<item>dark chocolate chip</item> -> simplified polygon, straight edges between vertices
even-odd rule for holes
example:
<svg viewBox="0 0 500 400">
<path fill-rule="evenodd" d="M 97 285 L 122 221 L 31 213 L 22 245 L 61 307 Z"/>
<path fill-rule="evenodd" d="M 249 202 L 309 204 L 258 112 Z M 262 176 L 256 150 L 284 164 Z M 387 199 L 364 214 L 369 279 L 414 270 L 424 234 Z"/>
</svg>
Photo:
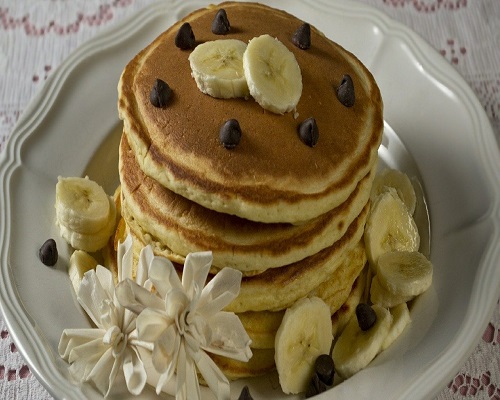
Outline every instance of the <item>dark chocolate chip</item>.
<svg viewBox="0 0 500 400">
<path fill-rule="evenodd" d="M 315 361 L 315 371 L 319 378 L 325 385 L 329 386 L 333 386 L 334 375 L 335 371 L 334 362 L 331 356 L 327 354 L 320 354 Z"/>
<path fill-rule="evenodd" d="M 211 28 L 212 32 L 213 33 L 217 35 L 223 35 L 227 34 L 230 30 L 230 23 L 228 19 L 226 11 L 223 9 L 219 9 L 214 18 L 212 22 Z"/>
<path fill-rule="evenodd" d="M 376 313 L 371 306 L 365 303 L 360 303 L 356 308 L 356 315 L 360 329 L 363 331 L 367 331 L 376 323 L 377 317 Z"/>
<path fill-rule="evenodd" d="M 326 391 L 328 388 L 320 379 L 316 373 L 314 373 L 312 377 L 306 390 L 305 397 L 305 398 L 309 398 L 317 395 Z"/>
<path fill-rule="evenodd" d="M 239 123 L 236 119 L 229 119 L 224 123 L 220 129 L 219 134 L 219 139 L 220 141 L 226 149 L 232 149 L 236 147 L 239 143 L 241 138 L 242 132 Z"/>
<path fill-rule="evenodd" d="M 179 48 L 183 50 L 188 50 L 194 48 L 196 43 L 195 36 L 191 26 L 188 22 L 184 22 L 186 23 L 182 24 L 177 33 L 175 39 L 175 45 Z"/>
<path fill-rule="evenodd" d="M 47 239 L 39 249 L 39 257 L 43 264 L 47 266 L 54 266 L 58 259 L 58 252 L 56 243 L 54 239 Z"/>
<path fill-rule="evenodd" d="M 172 93 L 171 89 L 167 83 L 160 79 L 156 79 L 150 92 L 150 101 L 153 106 L 160 108 L 166 107 L 170 98 Z"/>
<path fill-rule="evenodd" d="M 245 385 L 242 390 L 239 397 L 238 396 L 238 400 L 253 400 L 253 398 L 250 393 L 249 389 L 247 385 Z"/>
<path fill-rule="evenodd" d="M 303 121 L 299 126 L 299 135 L 301 140 L 308 146 L 313 147 L 317 144 L 319 137 L 319 130 L 315 119 L 311 117 Z"/>
<path fill-rule="evenodd" d="M 292 36 L 292 43 L 299 48 L 305 50 L 305 49 L 309 49 L 311 45 L 311 31 L 310 26 L 307 22 L 298 27 L 297 29 Z"/>
<path fill-rule="evenodd" d="M 354 85 L 351 77 L 347 74 L 342 77 L 342 81 L 337 89 L 337 98 L 344 106 L 348 107 L 352 107 L 355 102 L 355 98 Z"/>
</svg>

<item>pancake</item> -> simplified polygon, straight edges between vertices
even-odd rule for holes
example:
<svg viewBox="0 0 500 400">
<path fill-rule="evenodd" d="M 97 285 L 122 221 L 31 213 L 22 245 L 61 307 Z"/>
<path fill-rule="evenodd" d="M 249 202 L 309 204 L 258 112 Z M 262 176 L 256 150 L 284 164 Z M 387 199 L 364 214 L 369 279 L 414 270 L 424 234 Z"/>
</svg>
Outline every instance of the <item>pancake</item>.
<svg viewBox="0 0 500 400">
<path fill-rule="evenodd" d="M 209 355 L 214 361 L 228 379 L 232 380 L 260 376 L 264 375 L 275 370 L 274 349 L 252 349 L 252 356 L 248 362 L 239 361 L 222 356 L 209 353 Z"/>
<path fill-rule="evenodd" d="M 118 82 L 118 110 L 124 126 L 119 151 L 120 186 L 114 197 L 120 217 L 114 236 L 103 252 L 105 260 L 117 279 L 116 249 L 127 234 L 133 238 L 133 254 L 136 265 L 143 246 L 150 245 L 154 254 L 170 259 L 181 277 L 186 256 L 197 251 L 211 251 L 214 257 L 208 281 L 227 266 L 243 273 L 239 294 L 223 311 L 236 312 L 252 341 L 253 356 L 249 362 L 241 362 L 215 355 L 210 355 L 225 375 L 231 379 L 263 375 L 275 369 L 274 354 L 275 336 L 287 309 L 304 297 L 318 296 L 329 306 L 334 335 L 342 330 L 362 298 L 368 277 L 367 258 L 363 240 L 364 228 L 370 208 L 370 196 L 383 129 L 383 106 L 379 89 L 367 68 L 353 55 L 311 26 L 311 48 L 302 51 L 292 43 L 292 35 L 304 22 L 283 11 L 255 3 L 229 2 L 195 11 L 165 31 L 128 63 Z M 264 110 L 253 98 L 217 99 L 201 93 L 192 75 L 188 58 L 192 51 L 176 48 L 175 37 L 184 22 L 189 22 L 199 44 L 218 39 L 238 39 L 246 42 L 265 33 L 276 37 L 294 54 L 301 70 L 303 89 L 299 102 L 291 113 L 277 114 Z M 226 120 L 235 118 L 242 129 L 242 139 L 235 148 L 227 149 L 219 141 L 219 130 Z M 319 129 L 319 141 L 312 147 L 304 144 L 297 133 L 301 122 L 314 117 Z M 162 107 L 153 107 L 150 97 L 152 86 L 160 78 L 172 89 L 172 98 Z M 337 88 L 347 74 L 353 79 L 355 98 L 353 106 L 346 106 L 337 98 Z M 211 33 L 212 20 L 220 8 L 226 10 L 232 30 L 222 37 Z"/>
<path fill-rule="evenodd" d="M 224 357 L 210 354 L 211 358 L 216 362 L 218 366 L 227 377 L 232 380 L 247 377 L 261 376 L 275 370 L 274 355 L 274 348 L 252 348 L 253 355 L 249 362 L 241 362 Z M 332 317 L 332 325 L 334 337 L 338 337 L 346 323 L 353 315 L 362 295 L 366 277 L 366 272 L 365 270 L 353 284 L 351 289 L 345 302 Z"/>
<path fill-rule="evenodd" d="M 327 38 L 311 26 L 311 48 L 303 51 L 291 43 L 291 36 L 303 22 L 288 13 L 255 3 L 229 3 L 195 11 L 163 33 L 129 62 L 122 73 L 118 86 L 118 114 L 124 122 L 124 132 L 142 170 L 168 189 L 209 209 L 267 223 L 282 222 L 295 223 L 312 219 L 344 203 L 363 177 L 371 171 L 377 159 L 377 150 L 382 137 L 383 124 L 381 95 L 372 75 L 355 56 Z M 277 38 L 293 52 L 301 69 L 303 90 L 295 111 L 281 115 L 266 111 L 252 99 L 215 99 L 200 92 L 192 76 L 188 58 L 190 52 L 175 47 L 174 39 L 181 24 L 190 22 L 198 43 L 222 38 L 210 32 L 211 23 L 219 7 L 225 9 L 231 24 L 231 31 L 223 38 L 247 41 L 265 33 Z M 218 133 L 221 125 L 229 118 L 237 118 L 242 129 L 242 140 L 236 148 L 227 151 L 219 142 Z M 174 93 L 166 108 L 154 108 L 148 99 L 153 83 L 158 77 L 168 83 Z M 302 143 L 297 134 L 299 123 L 314 116 L 319 128 L 319 140 L 314 149 Z M 352 107 L 346 107 L 337 100 L 336 89 L 346 73 L 353 79 L 356 101 Z"/>
<path fill-rule="evenodd" d="M 249 311 L 275 311 L 284 309 L 290 306 L 298 299 L 307 295 L 321 284 L 329 279 L 334 272 L 349 260 L 347 257 L 351 249 L 358 248 L 358 257 L 365 257 L 364 245 L 361 240 L 363 235 L 365 222 L 369 209 L 368 204 L 349 227 L 345 235 L 331 246 L 319 252 L 300 261 L 278 268 L 269 269 L 257 275 L 243 277 L 238 297 L 229 304 L 226 310 L 238 313 Z M 137 259 L 140 251 L 148 243 L 143 243 L 131 228 L 127 226 L 127 233 L 131 234 L 134 240 L 134 252 Z M 180 272 L 183 265 L 178 265 Z"/>
<path fill-rule="evenodd" d="M 350 250 L 356 247 L 361 248 L 360 252 L 364 253 L 364 247 L 361 241 L 363 235 L 365 222 L 369 209 L 368 205 L 360 215 L 349 227 L 345 235 L 331 246 L 305 259 L 283 267 L 270 269 L 260 274 L 249 277 L 243 277 L 238 297 L 228 306 L 226 310 L 236 312 L 270 310 L 271 311 L 283 309 L 289 307 L 297 300 L 305 296 L 325 281 L 341 266 L 343 262 L 347 262 L 346 257 Z"/>
<path fill-rule="evenodd" d="M 332 321 L 338 321 L 341 314 L 346 313 L 352 308 L 349 304 L 354 302 L 354 293 L 359 302 L 357 294 L 363 291 L 366 277 L 366 271 L 362 272 L 366 262 L 366 257 L 360 256 L 359 249 L 355 248 L 348 257 L 349 261 L 342 264 L 322 286 L 327 285 L 331 288 L 327 291 L 312 290 L 307 296 L 316 296 L 322 298 L 329 307 L 332 314 Z M 246 312 L 237 314 L 246 330 L 252 341 L 251 348 L 273 348 L 276 333 L 286 310 L 271 312 L 273 311 Z M 348 304 L 347 299 L 353 295 L 353 299 Z M 337 313 L 343 306 L 343 312 Z M 334 320 L 333 316 L 337 314 Z"/>
<path fill-rule="evenodd" d="M 281 223 L 267 224 L 252 221 L 207 209 L 171 191 L 143 173 L 128 145 L 127 137 L 123 134 L 120 147 L 119 166 L 124 218 L 144 243 L 156 242 L 163 247 L 162 253 L 173 261 L 182 263 L 186 255 L 192 252 L 210 249 L 213 253 L 213 266 L 218 267 L 230 266 L 248 275 L 296 262 L 330 246 L 344 235 L 349 226 L 362 210 L 368 201 L 375 170 L 362 179 L 346 201 L 339 206 L 316 218 L 299 225 Z"/>
<path fill-rule="evenodd" d="M 340 335 L 349 320 L 355 313 L 356 308 L 359 303 L 363 301 L 363 297 L 366 293 L 366 287 L 369 277 L 369 265 L 367 265 L 365 269 L 354 282 L 350 293 L 346 300 L 331 317 L 332 325 L 332 333 L 335 340 Z"/>
<path fill-rule="evenodd" d="M 330 308 L 332 315 L 333 334 L 340 333 L 358 304 L 365 289 L 365 282 L 367 278 L 367 271 L 360 272 L 366 264 L 366 255 L 361 251 L 362 247 L 358 246 L 349 252 L 341 266 L 332 274 L 330 278 L 311 291 L 308 295 L 321 297 Z M 252 311 L 242 312 L 237 314 L 251 339 L 253 349 L 266 349 L 274 347 L 274 337 L 283 317 L 285 310 L 273 311 Z M 114 238 L 110 239 L 107 247 L 103 249 L 105 264 L 112 270 L 116 284 L 117 278 L 116 250 L 118 241 L 122 241 L 126 235 L 122 229 L 118 227 Z M 142 248 L 142 244 L 137 244 L 135 251 L 137 255 Z"/>
</svg>

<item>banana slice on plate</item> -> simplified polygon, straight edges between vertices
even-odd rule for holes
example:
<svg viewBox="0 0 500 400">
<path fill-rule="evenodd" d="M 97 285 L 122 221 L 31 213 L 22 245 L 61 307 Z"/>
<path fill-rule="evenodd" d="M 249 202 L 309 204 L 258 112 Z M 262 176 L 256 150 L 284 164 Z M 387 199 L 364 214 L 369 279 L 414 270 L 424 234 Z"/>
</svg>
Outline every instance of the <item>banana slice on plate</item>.
<svg viewBox="0 0 500 400">
<path fill-rule="evenodd" d="M 398 296 L 414 297 L 426 291 L 432 285 L 433 271 L 433 265 L 424 255 L 416 251 L 394 251 L 383 254 L 379 257 L 377 265 L 377 276 L 382 287 L 392 294 Z"/>
<path fill-rule="evenodd" d="M 56 217 L 59 223 L 65 226 L 70 230 L 85 234 L 90 234 L 100 231 L 108 222 L 110 210 L 109 199 L 103 188 L 99 184 L 87 178 L 75 177 L 59 177 L 56 186 Z"/>
<path fill-rule="evenodd" d="M 405 251 L 417 251 L 420 243 L 420 238 L 417 226 L 406 206 L 400 198 L 394 188 L 388 188 L 384 192 L 377 197 L 373 203 L 365 228 L 364 239 L 368 257 L 372 266 L 376 265 L 379 257 L 384 253 L 395 250 Z"/>
<path fill-rule="evenodd" d="M 246 43 L 242 41 L 234 39 L 221 39 L 200 44 L 190 53 L 189 60 L 193 77 L 200 91 L 213 97 L 226 99 L 230 98 L 247 97 L 249 92 L 243 69 L 243 55 L 247 47 Z"/>
<path fill-rule="evenodd" d="M 267 110 L 280 114 L 294 110 L 300 98 L 302 91 L 302 77 L 300 68 L 294 55 L 283 43 L 267 34 L 251 39 L 243 56 L 243 66 L 244 72 L 250 93 L 257 103 Z"/>
<path fill-rule="evenodd" d="M 394 307 L 411 300 L 414 296 L 406 296 L 396 295 L 390 292 L 381 285 L 378 277 L 376 275 L 372 278 L 369 294 L 370 292 L 370 299 L 373 304 L 377 304 L 383 307 L 390 308 Z"/>
<path fill-rule="evenodd" d="M 59 223 L 60 233 L 63 238 L 74 248 L 88 252 L 96 252 L 104 247 L 115 230 L 116 224 L 116 208 L 113 201 L 109 198 L 111 213 L 110 211 L 106 225 L 98 232 L 90 234 L 81 233 L 70 229 L 66 226 Z"/>
<path fill-rule="evenodd" d="M 72 254 L 69 261 L 68 273 L 73 287 L 76 293 L 78 294 L 79 287 L 85 273 L 86 272 L 92 269 L 95 269 L 98 263 L 91 255 L 84 251 L 80 250 L 75 250 Z"/>
<path fill-rule="evenodd" d="M 372 187 L 370 198 L 373 201 L 389 187 L 395 189 L 400 198 L 407 207 L 410 215 L 414 214 L 416 206 L 416 194 L 412 183 L 409 177 L 400 170 L 386 168 L 375 176 Z"/>
<path fill-rule="evenodd" d="M 299 299 L 293 306 L 287 309 L 275 338 L 275 358 L 276 366 L 279 376 L 279 381 L 283 392 L 287 394 L 305 392 L 313 373 L 315 361 L 319 355 L 329 353 L 331 345 L 333 339 L 330 310 L 328 305 L 318 297 Z"/>
<path fill-rule="evenodd" d="M 382 345 L 381 350 L 382 351 L 386 349 L 399 337 L 406 327 L 411 321 L 410 313 L 408 307 L 406 303 L 402 303 L 397 306 L 390 309 L 390 311 L 392 318 L 392 322 L 388 333 Z"/>
<path fill-rule="evenodd" d="M 117 212 L 115 204 L 112 198 L 106 194 L 103 188 L 95 182 L 87 178 L 73 177 L 64 178 L 60 177 L 56 186 L 56 223 L 59 227 L 61 235 L 73 248 L 90 252 L 94 252 L 104 247 L 115 229 Z"/>
<path fill-rule="evenodd" d="M 336 370 L 340 376 L 346 379 L 352 376 L 359 371 L 367 366 L 376 356 L 381 350 L 383 344 L 386 339 L 390 329 L 392 321 L 392 317 L 388 309 L 374 304 L 372 307 L 376 315 L 376 320 L 373 326 L 364 331 L 360 328 L 356 315 L 353 315 L 335 344 L 332 355 Z"/>
</svg>

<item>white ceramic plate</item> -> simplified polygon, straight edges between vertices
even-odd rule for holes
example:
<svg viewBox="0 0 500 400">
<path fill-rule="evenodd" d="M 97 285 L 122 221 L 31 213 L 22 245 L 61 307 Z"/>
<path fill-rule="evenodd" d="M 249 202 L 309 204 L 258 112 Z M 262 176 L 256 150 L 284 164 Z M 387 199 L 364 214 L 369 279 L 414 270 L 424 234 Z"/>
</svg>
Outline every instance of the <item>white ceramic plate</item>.
<svg viewBox="0 0 500 400">
<path fill-rule="evenodd" d="M 434 285 L 412 308 L 412 324 L 403 337 L 362 372 L 319 397 L 323 399 L 394 399 L 429 398 L 446 385 L 477 343 L 500 294 L 500 158 L 497 144 L 486 116 L 469 87 L 446 61 L 411 31 L 371 8 L 349 1 L 308 0 L 264 1 L 288 11 L 315 25 L 328 36 L 356 54 L 374 74 L 380 86 L 385 104 L 385 118 L 398 134 L 418 165 L 430 208 L 432 232 L 432 260 L 435 266 Z M 88 327 L 88 322 L 78 306 L 65 270 L 69 256 L 68 248 L 60 238 L 54 223 L 54 195 L 57 176 L 89 175 L 112 193 L 117 183 L 117 148 L 119 129 L 116 107 L 116 85 L 122 69 L 129 59 L 161 32 L 189 11 L 205 5 L 203 1 L 182 2 L 157 3 L 85 44 L 51 75 L 20 119 L 1 157 L 0 169 L 0 296 L 2 311 L 14 340 L 33 372 L 55 398 L 100 398 L 89 385 L 75 386 L 68 377 L 67 364 L 60 359 L 56 349 L 63 328 Z M 49 236 L 57 239 L 61 257 L 55 268 L 44 267 L 37 257 L 38 248 Z M 254 398 L 281 398 L 275 376 L 251 381 Z M 405 170 L 409 168 L 407 160 L 389 147 L 383 162 Z M 233 398 L 237 397 L 242 384 L 234 384 Z"/>
</svg>

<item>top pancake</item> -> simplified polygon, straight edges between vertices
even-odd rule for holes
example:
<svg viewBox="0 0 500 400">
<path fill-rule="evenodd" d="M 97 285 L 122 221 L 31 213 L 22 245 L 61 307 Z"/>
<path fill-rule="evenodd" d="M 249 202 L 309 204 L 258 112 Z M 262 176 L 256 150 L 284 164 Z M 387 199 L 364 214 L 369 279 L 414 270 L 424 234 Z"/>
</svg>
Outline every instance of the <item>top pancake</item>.
<svg viewBox="0 0 500 400">
<path fill-rule="evenodd" d="M 291 43 L 291 37 L 302 21 L 282 11 L 252 3 L 224 3 L 218 6 L 196 11 L 167 30 L 142 51 L 126 66 L 119 83 L 119 115 L 124 121 L 124 131 L 143 171 L 169 189 L 207 208 L 261 222 L 301 222 L 315 217 L 343 203 L 375 163 L 383 129 L 382 104 L 379 90 L 371 74 L 356 57 L 311 27 L 311 48 L 302 51 Z M 191 74 L 188 58 L 190 51 L 178 49 L 173 42 L 179 28 L 187 20 L 191 25 L 198 43 L 220 39 L 239 39 L 247 42 L 254 37 L 266 34 L 276 37 L 294 53 L 302 72 L 303 92 L 295 112 L 279 115 L 264 110 L 252 99 L 216 99 L 200 92 Z M 230 117 L 238 120 L 242 130 L 242 140 L 234 150 L 225 149 L 219 142 L 219 128 Z M 150 104 L 149 93 L 157 77 L 167 82 L 173 91 L 173 97 L 166 108 L 155 108 Z M 300 122 L 310 117 L 315 117 L 319 128 L 319 140 L 314 149 L 302 143 L 297 132 Z M 336 89 L 345 73 L 353 78 L 356 97 L 355 104 L 349 108 L 342 105 L 336 97 Z M 231 24 L 231 32 L 223 37 L 210 32 L 211 23 L 219 7 L 225 9 Z"/>
</svg>

